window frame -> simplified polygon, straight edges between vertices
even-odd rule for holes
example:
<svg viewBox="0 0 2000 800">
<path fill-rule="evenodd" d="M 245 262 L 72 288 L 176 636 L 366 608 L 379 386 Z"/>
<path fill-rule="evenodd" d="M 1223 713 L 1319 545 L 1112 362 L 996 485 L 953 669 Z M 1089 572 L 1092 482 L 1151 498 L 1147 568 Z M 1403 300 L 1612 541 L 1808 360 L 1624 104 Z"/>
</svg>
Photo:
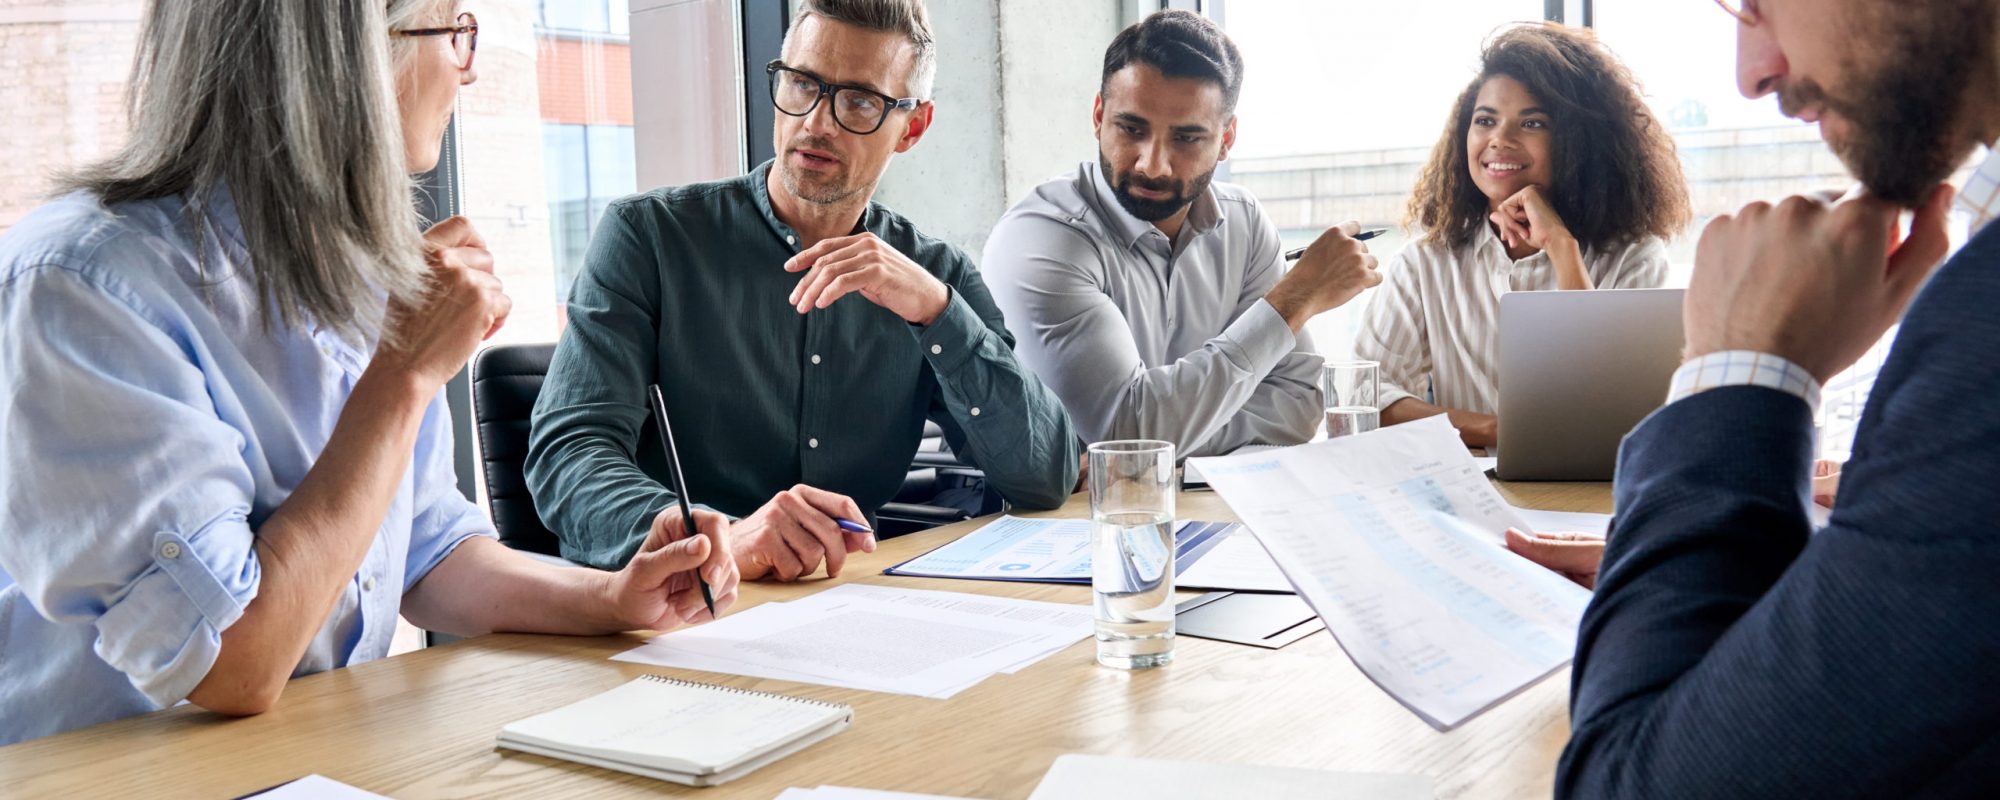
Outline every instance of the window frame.
<svg viewBox="0 0 2000 800">
<path fill-rule="evenodd" d="M 459 137 L 458 114 L 455 110 L 446 128 L 438 164 L 432 171 L 418 178 L 417 204 L 420 217 L 427 226 L 462 213 L 462 163 Z M 478 456 L 475 449 L 468 362 L 445 386 L 447 404 L 450 410 L 454 449 L 454 463 L 457 488 L 467 500 L 477 502 L 477 482 Z"/>
</svg>

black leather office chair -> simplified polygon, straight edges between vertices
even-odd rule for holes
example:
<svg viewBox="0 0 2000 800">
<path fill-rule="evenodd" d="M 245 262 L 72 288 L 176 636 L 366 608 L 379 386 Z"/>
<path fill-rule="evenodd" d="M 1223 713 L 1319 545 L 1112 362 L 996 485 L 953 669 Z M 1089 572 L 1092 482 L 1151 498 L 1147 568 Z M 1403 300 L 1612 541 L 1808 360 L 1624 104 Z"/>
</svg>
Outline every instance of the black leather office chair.
<svg viewBox="0 0 2000 800">
<path fill-rule="evenodd" d="M 554 344 L 495 346 L 480 353 L 473 363 L 471 379 L 474 410 L 491 514 L 501 542 L 515 549 L 554 556 L 559 554 L 559 539 L 541 522 L 525 480 L 524 465 L 528 448 L 531 414 L 555 350 Z"/>
<path fill-rule="evenodd" d="M 986 482 L 983 472 L 959 460 L 947 447 L 940 426 L 926 421 L 924 436 L 902 487 L 895 499 L 877 511 L 877 533 L 879 538 L 887 538 L 999 512 L 1002 508 L 1002 499 Z"/>
<path fill-rule="evenodd" d="M 532 412 L 554 352 L 554 344 L 495 346 L 480 353 L 472 367 L 472 395 L 490 510 L 501 542 L 515 549 L 555 556 L 559 555 L 559 540 L 540 520 L 525 480 L 524 468 Z M 877 511 L 877 536 L 886 538 L 998 512 L 1001 504 L 997 493 L 986 487 L 983 473 L 962 463 L 945 448 L 942 430 L 927 422 L 924 442 L 896 499 Z"/>
</svg>

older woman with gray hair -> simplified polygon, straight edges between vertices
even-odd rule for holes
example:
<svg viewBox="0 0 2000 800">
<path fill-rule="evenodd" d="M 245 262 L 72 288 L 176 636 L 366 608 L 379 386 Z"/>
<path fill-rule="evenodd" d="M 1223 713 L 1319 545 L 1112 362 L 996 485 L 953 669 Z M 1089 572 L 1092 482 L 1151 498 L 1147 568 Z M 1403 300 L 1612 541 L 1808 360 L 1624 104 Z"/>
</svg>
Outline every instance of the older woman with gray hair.
<svg viewBox="0 0 2000 800">
<path fill-rule="evenodd" d="M 698 536 L 686 536 L 676 515 L 660 514 L 642 551 L 619 573 L 544 565 L 499 546 L 484 515 L 456 491 L 444 385 L 510 310 L 479 235 L 460 217 L 419 233 L 409 175 L 433 168 L 458 87 L 472 82 L 477 23 L 451 0 L 157 0 L 149 9 L 134 72 L 133 132 L 123 151 L 65 178 L 67 193 L 26 217 L 0 241 L 0 745 L 186 702 L 228 715 L 256 714 L 274 706 L 288 678 L 386 656 L 398 613 L 429 629 L 467 635 L 495 630 L 584 634 L 667 628 L 708 619 L 695 576 L 708 580 L 721 607 L 733 600 L 737 578 L 719 514 L 697 515 Z"/>
</svg>

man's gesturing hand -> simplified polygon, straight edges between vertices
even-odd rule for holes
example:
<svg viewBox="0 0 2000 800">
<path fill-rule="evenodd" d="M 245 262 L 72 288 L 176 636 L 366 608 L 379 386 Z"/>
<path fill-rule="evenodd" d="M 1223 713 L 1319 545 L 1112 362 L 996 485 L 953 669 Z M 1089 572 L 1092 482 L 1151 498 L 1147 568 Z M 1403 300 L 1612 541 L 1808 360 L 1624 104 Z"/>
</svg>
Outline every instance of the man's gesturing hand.
<svg viewBox="0 0 2000 800">
<path fill-rule="evenodd" d="M 1311 317 L 1343 305 L 1367 289 L 1380 284 L 1384 277 L 1377 271 L 1378 261 L 1356 237 L 1360 230 L 1359 222 L 1349 221 L 1328 229 L 1308 247 L 1303 255 L 1267 294 L 1265 299 L 1287 322 L 1294 331 L 1300 330 Z"/>
<path fill-rule="evenodd" d="M 946 308 L 951 297 L 945 284 L 871 232 L 821 241 L 790 258 L 784 268 L 789 272 L 807 272 L 789 298 L 799 313 L 826 308 L 845 295 L 856 292 L 912 324 L 931 325 Z"/>
</svg>

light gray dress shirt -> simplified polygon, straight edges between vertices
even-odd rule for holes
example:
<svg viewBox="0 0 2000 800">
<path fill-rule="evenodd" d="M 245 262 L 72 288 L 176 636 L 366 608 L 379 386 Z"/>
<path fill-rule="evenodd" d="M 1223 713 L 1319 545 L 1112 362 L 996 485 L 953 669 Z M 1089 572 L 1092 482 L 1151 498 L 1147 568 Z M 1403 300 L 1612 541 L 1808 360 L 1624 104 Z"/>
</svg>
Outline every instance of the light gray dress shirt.
<svg viewBox="0 0 2000 800">
<path fill-rule="evenodd" d="M 1317 374 L 1322 361 L 1303 332 L 1295 334 L 1264 296 L 1285 270 L 1278 231 L 1247 190 L 1217 182 L 1195 200 L 1178 244 L 1118 205 L 1096 162 L 1085 162 L 1074 175 L 1044 183 L 1001 219 L 986 244 L 981 272 L 1017 338 L 1016 354 L 1060 396 L 1078 431 L 1090 441 L 1143 438 L 1173 441 L 1179 457 L 1227 453 L 1248 444 L 1296 444 L 1310 440 L 1322 416 Z"/>
</svg>

